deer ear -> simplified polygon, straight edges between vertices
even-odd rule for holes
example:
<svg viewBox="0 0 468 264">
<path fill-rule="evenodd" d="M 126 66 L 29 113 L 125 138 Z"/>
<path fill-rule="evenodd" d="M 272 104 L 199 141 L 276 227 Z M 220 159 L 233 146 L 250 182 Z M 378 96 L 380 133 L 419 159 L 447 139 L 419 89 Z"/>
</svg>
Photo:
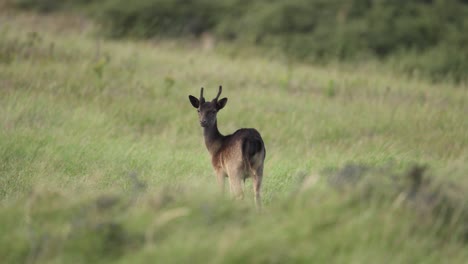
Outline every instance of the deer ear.
<svg viewBox="0 0 468 264">
<path fill-rule="evenodd" d="M 221 100 L 217 101 L 217 110 L 221 110 L 226 104 L 228 99 L 226 98 L 222 98 Z"/>
<path fill-rule="evenodd" d="M 199 105 L 199 100 L 195 97 L 191 95 L 189 95 L 189 99 L 191 103 L 194 108 L 199 108 L 200 104 Z"/>
</svg>

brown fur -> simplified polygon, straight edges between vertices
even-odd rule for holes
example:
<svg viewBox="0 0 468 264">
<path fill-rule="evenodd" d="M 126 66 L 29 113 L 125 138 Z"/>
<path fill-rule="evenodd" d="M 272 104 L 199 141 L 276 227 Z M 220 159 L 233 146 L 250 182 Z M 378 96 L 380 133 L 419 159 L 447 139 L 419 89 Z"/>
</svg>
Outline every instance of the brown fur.
<svg viewBox="0 0 468 264">
<path fill-rule="evenodd" d="M 217 112 L 223 108 L 227 102 L 227 97 L 217 101 L 222 89 L 221 85 L 217 97 L 210 102 L 205 102 L 202 88 L 199 100 L 193 96 L 189 96 L 190 101 L 194 107 L 198 109 L 200 121 L 204 131 L 205 144 L 212 158 L 212 164 L 216 174 L 218 183 L 224 193 L 224 185 L 225 178 L 228 178 L 231 193 L 238 198 L 244 198 L 242 183 L 247 178 L 252 177 L 254 189 L 256 206 L 260 209 L 261 205 L 261 196 L 260 194 L 263 175 L 263 169 L 266 152 L 263 140 L 259 132 L 252 128 L 246 128 L 240 129 L 232 134 L 224 136 L 218 131 L 216 116 Z"/>
</svg>

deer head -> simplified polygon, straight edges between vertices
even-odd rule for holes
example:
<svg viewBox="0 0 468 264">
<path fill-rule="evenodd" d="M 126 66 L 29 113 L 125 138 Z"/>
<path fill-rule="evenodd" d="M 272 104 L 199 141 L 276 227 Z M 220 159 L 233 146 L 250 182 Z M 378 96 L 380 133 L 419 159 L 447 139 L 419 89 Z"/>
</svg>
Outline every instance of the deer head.
<svg viewBox="0 0 468 264">
<path fill-rule="evenodd" d="M 203 127 L 210 127 L 214 125 L 216 121 L 217 112 L 223 108 L 227 102 L 227 98 L 223 98 L 219 100 L 218 99 L 221 94 L 222 90 L 222 86 L 219 86 L 219 90 L 217 96 L 210 102 L 206 102 L 203 96 L 203 87 L 201 88 L 200 95 L 199 99 L 189 94 L 189 99 L 193 107 L 197 109 L 199 117 L 200 125 Z"/>
</svg>

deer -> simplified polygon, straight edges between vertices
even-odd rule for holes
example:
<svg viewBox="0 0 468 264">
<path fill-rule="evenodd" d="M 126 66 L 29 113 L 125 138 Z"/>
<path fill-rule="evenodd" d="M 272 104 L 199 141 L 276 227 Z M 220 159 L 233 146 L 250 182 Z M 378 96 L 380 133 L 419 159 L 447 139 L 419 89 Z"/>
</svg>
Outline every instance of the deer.
<svg viewBox="0 0 468 264">
<path fill-rule="evenodd" d="M 229 179 L 230 192 L 236 199 L 244 199 L 244 193 L 242 184 L 247 178 L 251 177 L 253 182 L 254 198 L 256 207 L 259 211 L 262 205 L 261 200 L 261 187 L 263 175 L 264 162 L 266 154 L 265 144 L 259 132 L 253 128 L 242 128 L 229 135 L 223 135 L 219 132 L 217 124 L 217 113 L 226 106 L 227 98 L 218 99 L 222 92 L 222 86 L 219 86 L 219 90 L 217 96 L 211 101 L 205 101 L 202 86 L 199 99 L 189 94 L 189 99 L 192 106 L 197 109 L 200 124 L 203 129 L 204 140 L 207 149 L 211 157 L 211 162 L 215 172 L 218 184 L 223 195 L 225 191 L 225 178 Z"/>
</svg>

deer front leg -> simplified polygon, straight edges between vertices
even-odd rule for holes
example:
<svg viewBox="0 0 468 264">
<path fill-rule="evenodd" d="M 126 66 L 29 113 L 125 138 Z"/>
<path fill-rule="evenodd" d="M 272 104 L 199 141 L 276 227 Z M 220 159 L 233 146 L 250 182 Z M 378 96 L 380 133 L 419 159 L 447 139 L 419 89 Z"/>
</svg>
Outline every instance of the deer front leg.
<svg viewBox="0 0 468 264">
<path fill-rule="evenodd" d="M 220 169 L 216 171 L 217 182 L 220 189 L 222 195 L 224 195 L 225 191 L 225 182 L 226 174 Z"/>
</svg>

